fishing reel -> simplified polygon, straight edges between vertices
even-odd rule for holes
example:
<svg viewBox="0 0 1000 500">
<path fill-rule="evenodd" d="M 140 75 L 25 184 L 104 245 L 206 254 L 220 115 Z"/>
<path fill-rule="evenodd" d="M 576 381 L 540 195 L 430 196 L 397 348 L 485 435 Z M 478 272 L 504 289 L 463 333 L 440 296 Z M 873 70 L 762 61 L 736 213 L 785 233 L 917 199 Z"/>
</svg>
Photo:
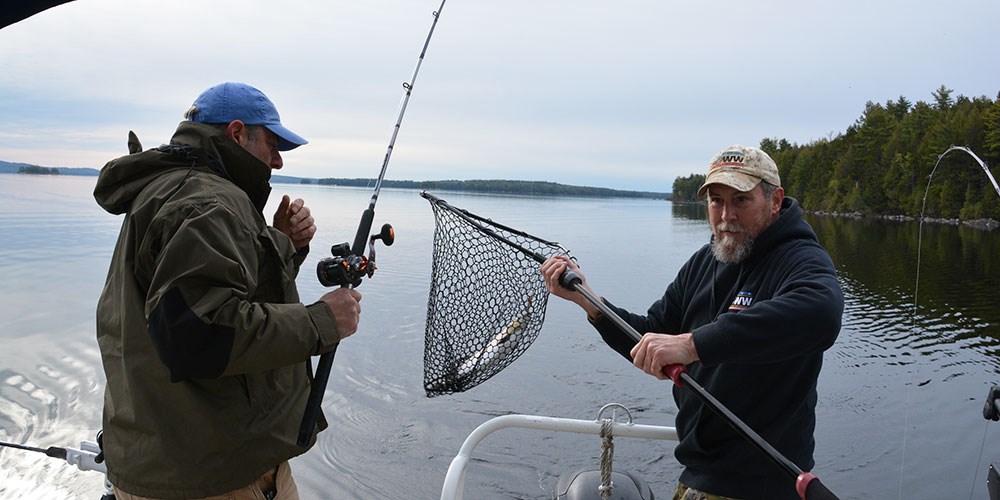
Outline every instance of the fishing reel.
<svg viewBox="0 0 1000 500">
<path fill-rule="evenodd" d="M 394 231 L 391 225 L 387 223 L 382 226 L 380 233 L 370 235 L 368 247 L 370 252 L 367 257 L 352 252 L 347 242 L 331 246 L 331 253 L 334 257 L 322 259 L 317 266 L 317 275 L 320 283 L 326 286 L 349 286 L 356 287 L 360 285 L 364 276 L 371 278 L 376 268 L 375 261 L 375 240 L 382 240 L 386 246 L 391 246 L 394 241 Z"/>
</svg>

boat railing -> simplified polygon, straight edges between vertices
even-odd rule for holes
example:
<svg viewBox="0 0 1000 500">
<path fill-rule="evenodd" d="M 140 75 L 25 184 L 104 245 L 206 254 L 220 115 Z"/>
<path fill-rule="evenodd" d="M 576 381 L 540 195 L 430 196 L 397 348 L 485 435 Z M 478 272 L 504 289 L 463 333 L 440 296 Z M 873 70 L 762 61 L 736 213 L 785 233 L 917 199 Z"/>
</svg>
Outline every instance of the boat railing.
<svg viewBox="0 0 1000 500">
<path fill-rule="evenodd" d="M 491 419 L 480 425 L 469 434 L 448 468 L 441 494 L 441 500 L 462 500 L 466 468 L 476 447 L 489 435 L 502 429 L 519 428 L 571 433 L 601 435 L 602 428 L 605 424 L 599 414 L 598 420 L 571 419 L 533 415 L 516 414 L 499 416 Z M 611 431 L 614 437 L 630 437 L 635 438 L 678 441 L 676 429 L 670 426 L 644 425 L 632 423 L 630 414 L 627 422 L 611 421 Z"/>
</svg>

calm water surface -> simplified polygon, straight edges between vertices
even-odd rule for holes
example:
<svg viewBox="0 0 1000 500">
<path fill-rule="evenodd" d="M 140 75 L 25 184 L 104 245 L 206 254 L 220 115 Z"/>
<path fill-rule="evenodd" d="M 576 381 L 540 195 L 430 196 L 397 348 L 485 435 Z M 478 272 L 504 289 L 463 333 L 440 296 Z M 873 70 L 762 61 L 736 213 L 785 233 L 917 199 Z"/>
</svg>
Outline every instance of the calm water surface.
<svg viewBox="0 0 1000 500">
<path fill-rule="evenodd" d="M 985 498 L 985 470 L 990 462 L 1000 462 L 1000 425 L 982 420 L 981 411 L 988 388 L 999 381 L 1000 314 L 992 297 L 1000 286 L 1000 234 L 946 226 L 924 226 L 917 288 L 918 224 L 809 217 L 834 259 L 847 300 L 843 332 L 828 354 L 820 383 L 815 471 L 840 498 Z M 378 248 L 379 272 L 361 286 L 363 315 L 360 331 L 338 349 L 324 407 L 332 428 L 320 435 L 318 446 L 292 462 L 304 498 L 437 499 L 449 463 L 470 431 L 493 416 L 516 413 L 592 419 L 601 405 L 615 401 L 630 407 L 638 424 L 672 425 L 675 411 L 667 385 L 641 373 L 604 346 L 575 306 L 558 300 L 550 302 L 541 336 L 523 356 L 493 379 L 465 393 L 426 399 L 422 387 L 423 333 L 430 273 L 433 215 L 417 191 L 382 190 L 375 223 L 391 222 L 397 231 L 396 245 Z M 99 430 L 104 380 L 94 333 L 94 312 L 121 219 L 104 213 L 91 199 L 95 178 L 4 175 L 0 182 L 0 440 L 38 446 L 77 446 Z M 435 192 L 451 204 L 564 245 L 578 258 L 595 290 L 620 304 L 640 312 L 659 296 L 685 259 L 709 239 L 703 209 L 658 201 L 515 198 Z M 551 498 L 558 476 L 577 468 L 599 466 L 600 442 L 597 437 L 506 429 L 484 440 L 468 470 L 465 498 Z M 274 193 L 304 197 L 316 216 L 320 230 L 298 282 L 303 300 L 311 302 L 325 292 L 312 270 L 331 244 L 352 240 L 360 214 L 368 206 L 371 190 L 276 184 Z M 0 449 L 0 498 L 98 499 L 103 477 L 37 454 Z M 679 471 L 669 443 L 616 439 L 615 469 L 632 471 L 648 481 L 659 498 L 670 494 Z"/>
</svg>

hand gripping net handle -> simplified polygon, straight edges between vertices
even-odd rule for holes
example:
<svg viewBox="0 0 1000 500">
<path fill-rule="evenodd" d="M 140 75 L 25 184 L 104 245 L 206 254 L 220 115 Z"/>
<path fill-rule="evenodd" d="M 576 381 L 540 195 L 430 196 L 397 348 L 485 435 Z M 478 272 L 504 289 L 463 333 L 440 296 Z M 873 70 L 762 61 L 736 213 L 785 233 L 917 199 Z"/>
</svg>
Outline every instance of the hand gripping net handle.
<svg viewBox="0 0 1000 500">
<path fill-rule="evenodd" d="M 536 340 L 543 323 L 548 294 L 537 265 L 550 256 L 569 253 L 557 243 L 544 240 L 455 207 L 428 193 L 422 191 L 421 195 L 430 202 L 435 216 L 432 275 L 426 319 L 424 361 L 424 388 L 428 397 L 466 391 L 494 376 L 518 358 Z"/>
</svg>

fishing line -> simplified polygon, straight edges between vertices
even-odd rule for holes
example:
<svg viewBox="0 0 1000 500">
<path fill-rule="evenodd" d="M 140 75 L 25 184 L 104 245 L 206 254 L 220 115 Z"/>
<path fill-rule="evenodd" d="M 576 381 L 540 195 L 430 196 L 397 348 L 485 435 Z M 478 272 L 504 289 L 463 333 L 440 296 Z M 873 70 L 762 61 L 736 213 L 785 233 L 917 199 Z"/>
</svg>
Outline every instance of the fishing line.
<svg viewBox="0 0 1000 500">
<path fill-rule="evenodd" d="M 922 203 L 918 227 L 918 239 L 914 294 L 911 318 L 911 326 L 915 329 L 917 315 L 920 271 L 922 255 L 922 230 L 925 218 L 925 213 L 928 193 L 934 176 L 944 157 L 953 151 L 965 152 L 977 162 L 991 183 L 998 196 L 1000 196 L 1000 187 L 985 162 L 978 157 L 970 148 L 963 146 L 956 146 L 952 145 L 939 156 L 929 176 Z M 901 458 L 898 495 L 902 499 L 903 483 L 903 472 L 905 468 L 905 459 L 908 431 L 908 414 L 913 388 L 913 378 L 911 374 L 909 383 L 907 385 L 907 395 L 904 407 L 904 431 Z M 978 463 L 973 480 L 973 491 L 978 475 Z M 985 430 L 983 441 L 985 445 Z M 980 461 L 983 456 L 980 452 Z"/>
<path fill-rule="evenodd" d="M 983 455 L 985 448 L 985 443 L 990 423 L 988 420 L 984 425 L 984 429 L 979 456 L 977 461 L 977 465 L 970 490 L 970 494 L 969 496 L 970 500 L 973 496 L 975 489 L 975 485 L 978 480 L 978 466 L 982 461 Z"/>
</svg>

